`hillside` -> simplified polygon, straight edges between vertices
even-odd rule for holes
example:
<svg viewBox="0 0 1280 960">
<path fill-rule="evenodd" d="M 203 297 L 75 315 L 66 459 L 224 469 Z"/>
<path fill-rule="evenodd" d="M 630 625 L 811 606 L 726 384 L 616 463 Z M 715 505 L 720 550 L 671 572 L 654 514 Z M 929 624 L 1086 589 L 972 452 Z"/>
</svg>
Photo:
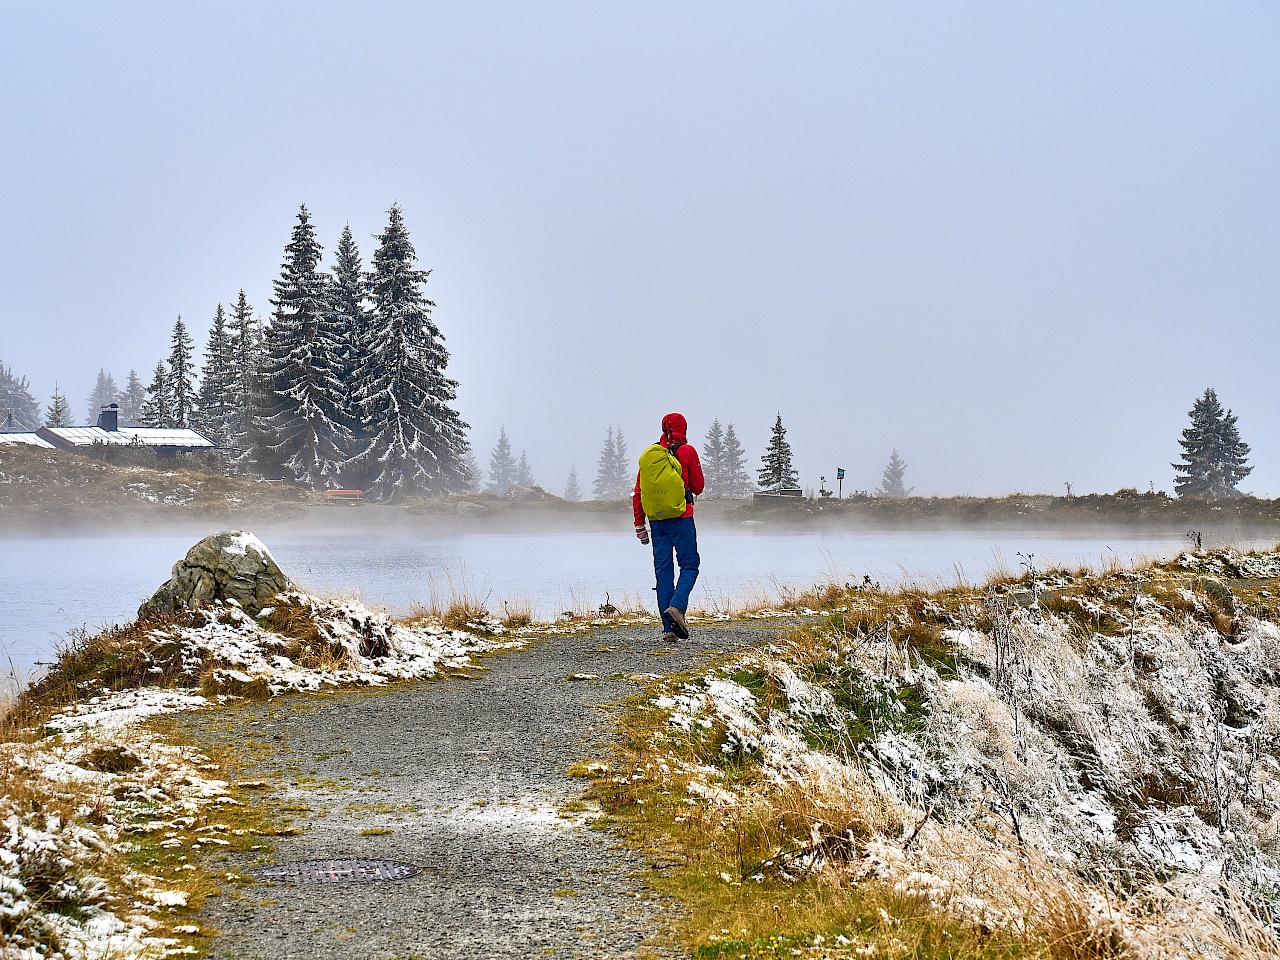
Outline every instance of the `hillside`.
<svg viewBox="0 0 1280 960">
<path fill-rule="evenodd" d="M 54 450 L 0 445 L 0 529 L 48 529 L 62 526 L 261 516 L 267 514 L 278 519 L 301 511 L 318 500 L 313 493 L 289 486 L 255 482 L 187 469 L 162 470 L 106 464 L 77 454 Z"/>
</svg>

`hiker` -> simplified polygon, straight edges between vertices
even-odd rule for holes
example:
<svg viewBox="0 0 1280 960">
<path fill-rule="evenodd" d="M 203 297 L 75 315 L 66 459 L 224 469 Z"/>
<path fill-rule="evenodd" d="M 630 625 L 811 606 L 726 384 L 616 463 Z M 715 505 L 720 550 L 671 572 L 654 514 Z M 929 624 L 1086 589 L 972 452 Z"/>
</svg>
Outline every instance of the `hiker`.
<svg viewBox="0 0 1280 960">
<path fill-rule="evenodd" d="M 704 477 L 697 452 L 687 441 L 687 421 L 680 413 L 670 413 L 662 419 L 662 435 L 659 441 L 646 449 L 639 458 L 639 471 L 633 497 L 633 507 L 636 535 L 642 544 L 649 544 L 651 525 L 658 606 L 664 630 L 663 640 L 689 639 L 686 617 L 690 594 L 699 572 L 693 501 L 704 490 Z M 680 569 L 678 582 L 675 577 L 673 550 Z"/>
</svg>

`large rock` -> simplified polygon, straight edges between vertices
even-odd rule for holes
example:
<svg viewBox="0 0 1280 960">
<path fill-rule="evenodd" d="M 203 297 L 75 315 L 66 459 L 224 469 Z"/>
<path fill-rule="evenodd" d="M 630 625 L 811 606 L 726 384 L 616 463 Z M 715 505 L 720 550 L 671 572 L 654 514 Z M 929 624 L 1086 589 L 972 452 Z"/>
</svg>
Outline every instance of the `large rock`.
<svg viewBox="0 0 1280 960">
<path fill-rule="evenodd" d="M 236 602 L 254 616 L 279 593 L 292 586 L 264 544 L 253 534 L 241 531 L 224 531 L 200 540 L 172 569 L 172 576 L 139 610 L 139 617 L 157 613 L 173 613 L 180 609 L 219 600 Z"/>
</svg>

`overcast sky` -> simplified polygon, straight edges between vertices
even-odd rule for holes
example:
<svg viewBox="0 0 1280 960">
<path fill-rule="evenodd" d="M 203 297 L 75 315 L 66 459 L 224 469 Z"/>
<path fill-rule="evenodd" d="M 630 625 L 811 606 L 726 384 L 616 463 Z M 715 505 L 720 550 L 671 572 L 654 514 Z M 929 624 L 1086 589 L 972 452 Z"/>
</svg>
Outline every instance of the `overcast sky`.
<svg viewBox="0 0 1280 960">
<path fill-rule="evenodd" d="M 1257 469 L 1242 487 L 1280 496 L 1280 175 L 1280 6 L 1270 3 L 529 3 L 3 4 L 0 45 L 0 360 L 29 377 L 43 403 L 58 380 L 81 417 L 99 365 L 117 377 L 154 368 L 179 313 L 203 340 L 215 306 L 243 288 L 262 313 L 300 202 L 310 206 L 328 257 L 348 221 L 367 261 L 390 203 L 402 204 L 461 386 L 459 404 L 483 463 L 503 422 L 544 486 L 559 492 L 572 460 L 588 486 L 607 423 L 620 424 L 636 455 L 669 410 L 684 411 L 699 438 L 714 417 L 735 422 L 756 467 L 776 411 L 782 412 L 806 487 L 847 467 L 845 490 L 874 487 L 894 446 L 918 492 L 949 494 L 1166 487 L 1189 405 L 1210 384 L 1236 413 Z"/>
</svg>

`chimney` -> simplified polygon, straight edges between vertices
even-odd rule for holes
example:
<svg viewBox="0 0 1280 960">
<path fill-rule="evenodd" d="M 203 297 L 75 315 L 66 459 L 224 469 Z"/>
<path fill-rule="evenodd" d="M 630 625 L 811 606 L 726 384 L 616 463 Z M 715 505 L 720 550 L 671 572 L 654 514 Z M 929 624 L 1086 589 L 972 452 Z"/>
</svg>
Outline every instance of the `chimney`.
<svg viewBox="0 0 1280 960">
<path fill-rule="evenodd" d="M 118 420 L 119 408 L 117 403 L 112 403 L 103 407 L 102 408 L 98 419 L 97 426 L 102 429 L 109 432 L 118 432 Z"/>
</svg>

